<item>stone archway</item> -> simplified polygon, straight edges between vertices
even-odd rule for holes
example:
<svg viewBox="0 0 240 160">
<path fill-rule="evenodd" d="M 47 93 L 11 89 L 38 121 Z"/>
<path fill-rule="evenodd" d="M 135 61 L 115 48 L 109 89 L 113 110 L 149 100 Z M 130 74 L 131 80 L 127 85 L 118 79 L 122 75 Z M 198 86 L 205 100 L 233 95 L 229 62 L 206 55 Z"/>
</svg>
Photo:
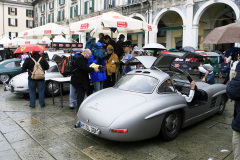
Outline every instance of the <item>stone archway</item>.
<svg viewBox="0 0 240 160">
<path fill-rule="evenodd" d="M 209 1 L 207 2 L 199 8 L 194 17 L 193 21 L 193 25 L 198 25 L 199 23 L 199 21 L 201 17 L 204 12 L 210 5 L 218 3 L 223 3 L 228 5 L 234 10 L 236 17 L 237 21 L 238 20 L 240 16 L 240 12 L 238 6 L 233 2 L 229 0 L 216 0 L 214 1 Z"/>
<path fill-rule="evenodd" d="M 216 22 L 219 21 L 219 17 L 220 17 L 227 14 L 224 13 L 232 11 L 231 12 L 236 15 L 234 16 L 236 19 L 237 20 L 239 19 L 240 13 L 238 6 L 233 2 L 229 0 L 217 0 L 213 1 L 210 1 L 206 2 L 199 8 L 194 16 L 193 21 L 193 26 L 195 26 L 195 37 L 193 37 L 193 42 L 196 42 L 193 44 L 200 45 L 201 50 L 202 49 L 206 49 L 213 50 L 218 49 L 222 50 L 222 49 L 226 48 L 226 45 L 222 45 L 220 46 L 216 45 L 204 44 L 198 44 L 201 42 L 207 34 L 209 34 L 212 29 L 219 26 L 215 26 Z M 212 13 L 211 15 L 213 16 L 211 22 L 209 19 L 208 25 L 210 26 L 206 27 L 202 27 L 202 24 L 201 26 L 200 21 L 204 21 L 205 17 L 207 13 Z M 213 12 L 214 8 L 213 6 L 221 8 L 219 12 Z M 233 23 L 234 21 L 230 22 Z"/>
<path fill-rule="evenodd" d="M 157 28 L 161 28 L 160 30 L 158 29 L 157 33 L 154 34 L 152 39 L 156 42 L 166 46 L 167 49 L 169 49 L 173 47 L 176 47 L 176 43 L 180 40 L 182 44 L 183 35 L 182 31 L 183 26 L 185 26 L 187 22 L 186 23 L 186 18 L 184 13 L 179 9 L 175 7 L 169 7 L 171 8 L 166 8 L 162 10 L 158 13 L 154 19 L 153 24 L 154 25 L 159 27 Z M 180 24 L 178 25 L 177 26 L 175 22 L 179 22 Z"/>
<path fill-rule="evenodd" d="M 136 40 L 135 41 L 135 45 L 136 43 L 139 48 L 140 48 L 144 47 L 142 45 L 143 43 L 146 44 L 146 41 L 148 37 L 146 37 L 147 33 L 146 35 L 147 32 L 146 31 L 144 36 L 144 34 L 133 35 L 132 38 L 135 37 L 134 39 L 138 39 Z M 146 22 L 146 20 L 144 16 L 138 13 L 135 13 L 129 16 L 129 17 L 138 19 L 144 21 L 142 22 Z"/>
</svg>

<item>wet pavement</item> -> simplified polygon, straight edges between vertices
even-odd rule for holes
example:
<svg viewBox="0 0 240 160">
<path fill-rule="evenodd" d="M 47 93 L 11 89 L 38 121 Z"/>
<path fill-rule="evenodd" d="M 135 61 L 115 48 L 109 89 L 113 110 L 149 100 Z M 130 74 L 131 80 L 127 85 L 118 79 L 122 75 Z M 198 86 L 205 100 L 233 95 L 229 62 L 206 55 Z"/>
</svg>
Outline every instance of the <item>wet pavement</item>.
<svg viewBox="0 0 240 160">
<path fill-rule="evenodd" d="M 76 111 L 68 109 L 69 98 L 66 92 L 63 97 L 63 108 L 60 107 L 61 103 L 60 96 L 55 97 L 55 103 L 53 106 L 51 97 L 46 97 L 46 107 L 41 108 L 37 100 L 36 104 L 36 108 L 29 108 L 29 98 L 23 98 L 9 92 L 3 92 L 3 87 L 0 83 L 0 135 L 0 160 L 40 160 L 38 159 L 50 160 L 54 159 L 63 160 L 71 159 L 82 160 L 144 160 L 232 160 L 233 158 L 231 139 L 232 135 L 231 123 L 233 111 L 233 102 L 228 102 L 223 115 L 216 115 L 192 126 L 182 130 L 177 138 L 169 142 L 164 141 L 158 137 L 138 142 L 125 143 L 106 140 L 92 135 L 79 128 L 74 128 L 76 121 Z"/>
</svg>

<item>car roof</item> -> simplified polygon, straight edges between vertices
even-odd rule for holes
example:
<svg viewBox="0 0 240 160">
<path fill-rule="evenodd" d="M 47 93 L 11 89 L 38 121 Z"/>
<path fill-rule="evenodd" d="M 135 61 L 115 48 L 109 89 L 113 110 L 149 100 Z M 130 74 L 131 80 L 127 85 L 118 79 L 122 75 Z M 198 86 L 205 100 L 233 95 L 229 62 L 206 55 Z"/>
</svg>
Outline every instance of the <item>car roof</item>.
<svg viewBox="0 0 240 160">
<path fill-rule="evenodd" d="M 170 76 L 166 73 L 162 71 L 154 69 L 138 69 L 130 71 L 127 75 L 131 74 L 142 75 L 150 76 L 156 78 L 161 81 L 165 80 L 170 78 Z"/>
</svg>

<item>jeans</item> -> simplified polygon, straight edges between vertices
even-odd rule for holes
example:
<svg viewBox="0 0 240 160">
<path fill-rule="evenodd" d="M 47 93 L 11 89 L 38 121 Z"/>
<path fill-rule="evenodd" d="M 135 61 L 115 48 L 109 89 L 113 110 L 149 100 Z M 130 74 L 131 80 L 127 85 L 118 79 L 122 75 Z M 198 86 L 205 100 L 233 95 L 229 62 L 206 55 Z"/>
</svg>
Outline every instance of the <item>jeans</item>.
<svg viewBox="0 0 240 160">
<path fill-rule="evenodd" d="M 106 83 L 106 88 L 111 87 L 113 87 L 115 85 L 116 81 L 116 74 L 114 73 L 111 74 L 113 75 L 107 76 L 107 79 L 105 83 Z"/>
<path fill-rule="evenodd" d="M 102 89 L 103 89 L 103 81 L 97 81 L 93 82 L 94 84 L 94 92 L 96 92 Z"/>
<path fill-rule="evenodd" d="M 85 95 L 85 89 L 82 87 L 78 87 L 76 88 L 77 98 L 77 105 L 76 112 L 78 112 L 80 106 L 84 99 Z"/>
<path fill-rule="evenodd" d="M 206 83 L 211 84 L 215 84 L 216 82 L 215 81 L 215 77 L 214 73 L 210 73 L 212 74 L 208 74 L 208 76 L 206 78 Z"/>
<path fill-rule="evenodd" d="M 44 80 L 40 81 L 33 81 L 29 80 L 28 83 L 29 91 L 30 101 L 30 105 L 31 107 L 35 107 L 36 93 L 36 88 L 38 91 L 39 99 L 39 103 L 41 107 L 44 107 L 45 105 L 45 92 L 44 94 L 45 88 L 45 82 Z"/>
<path fill-rule="evenodd" d="M 232 142 L 233 146 L 234 160 L 240 160 L 240 132 L 234 131 L 233 129 L 233 135 Z"/>
<path fill-rule="evenodd" d="M 75 107 L 75 106 L 77 102 L 77 91 L 76 87 L 74 87 L 71 83 L 70 85 L 70 102 L 69 107 L 73 107 L 71 108 Z"/>
</svg>

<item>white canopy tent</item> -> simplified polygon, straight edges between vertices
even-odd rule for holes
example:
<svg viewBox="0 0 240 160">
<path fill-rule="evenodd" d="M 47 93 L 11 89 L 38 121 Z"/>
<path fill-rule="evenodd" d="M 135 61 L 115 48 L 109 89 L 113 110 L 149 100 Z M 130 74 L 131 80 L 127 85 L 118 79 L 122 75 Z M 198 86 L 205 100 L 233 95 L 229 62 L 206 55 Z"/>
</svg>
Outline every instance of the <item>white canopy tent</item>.
<svg viewBox="0 0 240 160">
<path fill-rule="evenodd" d="M 146 31 L 153 31 L 156 27 L 147 24 L 146 22 L 122 15 L 116 12 L 110 11 L 111 12 L 103 13 L 102 15 L 94 17 L 81 21 L 73 23 L 70 24 L 70 27 L 71 31 L 85 32 L 89 32 L 90 33 L 92 37 L 97 37 L 99 33 L 103 33 L 105 34 L 112 35 L 112 37 L 116 37 L 119 33 L 134 33 Z"/>
<path fill-rule="evenodd" d="M 14 39 L 9 41 L 6 43 L 4 43 L 4 47 L 6 48 L 9 47 L 7 48 L 12 47 L 18 47 L 24 45 L 32 44 L 36 44 L 39 42 L 35 39 L 25 39 L 17 37 L 15 38 Z"/>
<path fill-rule="evenodd" d="M 48 24 L 41 26 L 28 30 L 21 32 L 20 32 L 18 37 L 25 37 L 23 38 L 30 37 L 40 37 L 42 38 L 44 36 L 51 36 L 58 35 L 62 35 L 66 34 L 64 35 L 70 34 L 69 28 L 66 26 L 59 25 L 54 23 L 48 23 Z"/>
<path fill-rule="evenodd" d="M 70 43 L 72 42 L 66 39 L 62 36 L 55 36 L 55 39 L 54 37 L 53 42 L 57 42 L 66 43 Z"/>
<path fill-rule="evenodd" d="M 2 36 L 0 39 L 0 44 L 2 44 L 10 42 L 10 40 L 8 36 Z"/>
</svg>

